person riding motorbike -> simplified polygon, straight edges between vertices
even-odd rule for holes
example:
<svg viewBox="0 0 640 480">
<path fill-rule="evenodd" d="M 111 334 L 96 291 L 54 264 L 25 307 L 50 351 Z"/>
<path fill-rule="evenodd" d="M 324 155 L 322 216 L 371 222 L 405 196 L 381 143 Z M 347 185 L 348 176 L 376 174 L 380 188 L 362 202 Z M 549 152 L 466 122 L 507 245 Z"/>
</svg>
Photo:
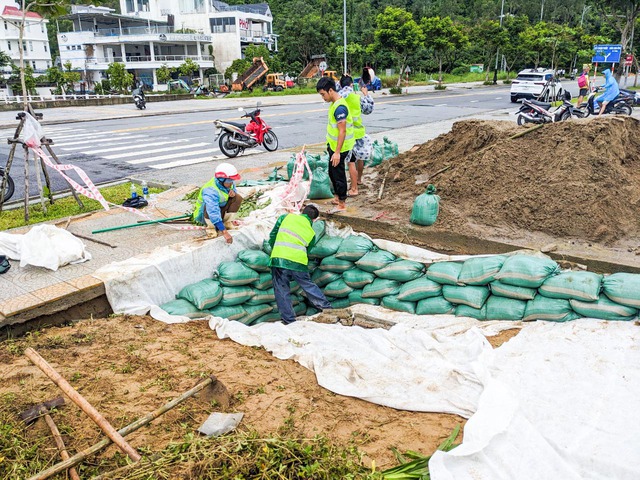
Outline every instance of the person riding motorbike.
<svg viewBox="0 0 640 480">
<path fill-rule="evenodd" d="M 620 90 L 618 84 L 613 75 L 612 71 L 609 69 L 605 69 L 603 72 L 605 76 L 604 93 L 598 97 L 594 101 L 594 113 L 598 107 L 598 103 L 601 102 L 600 109 L 598 115 L 602 115 L 604 112 L 608 103 L 616 98 L 620 94 Z"/>
</svg>

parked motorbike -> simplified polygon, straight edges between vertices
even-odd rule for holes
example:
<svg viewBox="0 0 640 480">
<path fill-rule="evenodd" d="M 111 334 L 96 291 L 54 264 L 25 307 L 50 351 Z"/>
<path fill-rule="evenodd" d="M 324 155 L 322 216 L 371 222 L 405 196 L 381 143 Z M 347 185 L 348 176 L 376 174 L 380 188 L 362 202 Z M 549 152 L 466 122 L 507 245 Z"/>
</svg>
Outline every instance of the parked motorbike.
<svg viewBox="0 0 640 480">
<path fill-rule="evenodd" d="M 621 88 L 620 90 L 621 94 L 623 94 L 633 98 L 633 105 L 640 105 L 640 92 Z"/>
<path fill-rule="evenodd" d="M 142 110 L 142 109 L 146 109 L 146 100 L 144 94 L 140 89 L 135 89 L 132 93 L 135 106 L 139 109 Z"/>
<path fill-rule="evenodd" d="M 5 202 L 9 200 L 13 195 L 15 191 L 15 187 L 13 179 L 7 173 L 6 178 L 6 188 L 4 197 L 3 201 Z M 1 184 L 5 173 L 4 169 L 0 167 L 0 186 Z"/>
<path fill-rule="evenodd" d="M 626 93 L 622 93 L 608 103 L 603 114 L 631 115 L 634 102 L 634 97 L 626 94 Z M 586 101 L 581 104 L 575 112 L 576 116 L 580 118 L 585 118 L 591 115 L 595 115 L 599 114 L 600 108 L 600 104 L 595 109 L 594 105 L 597 94 L 602 91 L 602 87 L 596 87 L 588 96 Z"/>
<path fill-rule="evenodd" d="M 551 103 L 525 99 L 522 104 L 519 110 L 516 114 L 518 115 L 517 120 L 518 125 L 522 125 L 526 123 L 533 123 L 537 124 L 564 121 L 571 118 L 574 107 L 571 101 L 571 93 L 564 91 L 563 104 L 551 112 Z"/>
<path fill-rule="evenodd" d="M 216 120 L 215 119 L 214 124 L 217 130 L 214 141 L 218 141 L 221 152 L 226 156 L 231 158 L 235 157 L 241 153 L 246 149 L 255 147 L 259 145 L 264 147 L 268 151 L 275 151 L 278 147 L 278 138 L 269 125 L 268 126 L 260 116 L 260 103 L 258 103 L 257 108 L 253 111 L 244 114 L 241 118 L 250 118 L 249 124 Z M 242 107 L 238 111 L 245 111 Z"/>
</svg>

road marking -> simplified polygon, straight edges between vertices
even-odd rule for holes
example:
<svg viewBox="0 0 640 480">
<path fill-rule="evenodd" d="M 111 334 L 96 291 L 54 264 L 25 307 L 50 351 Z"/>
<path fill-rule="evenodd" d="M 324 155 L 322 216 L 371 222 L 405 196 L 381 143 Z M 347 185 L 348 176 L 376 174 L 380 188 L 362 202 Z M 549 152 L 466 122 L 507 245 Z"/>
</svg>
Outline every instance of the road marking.
<svg viewBox="0 0 640 480">
<path fill-rule="evenodd" d="M 193 141 L 195 139 L 189 138 L 185 139 L 180 139 L 162 142 L 153 142 L 142 144 L 132 145 L 128 145 L 120 147 L 116 147 L 104 149 L 96 150 L 91 150 L 90 154 L 98 154 L 128 150 L 135 148 L 136 150 L 135 154 L 138 155 L 148 153 L 140 150 L 148 147 L 152 147 L 164 145 L 169 145 L 173 144 Z"/>
<path fill-rule="evenodd" d="M 148 154 L 165 152 L 179 150 L 184 150 L 185 148 L 196 147 L 202 147 L 211 144 L 205 143 L 195 143 L 197 144 L 183 145 L 171 147 L 159 148 L 161 149 L 148 150 L 144 152 L 134 152 L 124 153 L 112 155 L 103 156 L 103 158 L 111 160 L 118 159 L 129 158 L 138 156 L 142 153 L 143 154 Z"/>
<path fill-rule="evenodd" d="M 447 104 L 445 103 L 441 104 L 438 104 L 434 106 L 436 107 L 440 107 L 447 106 Z"/>
<path fill-rule="evenodd" d="M 471 100 L 470 103 L 478 103 L 478 100 Z"/>
<path fill-rule="evenodd" d="M 206 162 L 210 162 L 214 161 L 215 157 L 211 155 L 207 157 L 202 157 L 191 159 L 185 159 L 167 163 L 154 165 L 150 165 L 150 168 L 157 169 L 165 169 L 178 167 L 182 166 L 193 165 Z"/>
<path fill-rule="evenodd" d="M 68 140 L 81 139 L 89 137 L 98 137 L 102 135 L 107 135 L 110 137 L 119 136 L 117 137 L 129 135 L 125 133 L 101 132 L 91 132 L 93 133 L 77 134 L 65 135 L 57 136 L 55 140 Z"/>
<path fill-rule="evenodd" d="M 129 135 L 125 137 L 121 137 L 120 141 L 113 142 L 113 138 L 98 139 L 92 140 L 90 142 L 93 146 L 93 144 L 109 142 L 110 145 L 117 145 L 122 143 L 127 142 L 132 139 L 141 138 L 148 138 L 148 135 L 141 134 L 139 135 Z M 81 145 L 88 146 L 88 140 L 84 139 L 86 140 L 75 142 L 61 143 L 57 143 L 53 144 L 57 147 L 64 147 L 76 145 Z M 71 150 L 73 149 L 65 148 L 65 150 Z"/>
<path fill-rule="evenodd" d="M 501 98 L 503 97 L 497 97 L 494 99 L 499 100 L 503 99 Z"/>
<path fill-rule="evenodd" d="M 132 160 L 127 161 L 127 163 L 135 165 L 137 164 L 148 163 L 162 160 L 166 160 L 176 158 L 183 158 L 188 155 L 192 156 L 210 153 L 215 150 L 220 150 L 216 148 L 209 148 L 207 149 L 189 152 L 182 152 L 168 155 L 164 155 L 155 157 L 148 157 Z"/>
</svg>

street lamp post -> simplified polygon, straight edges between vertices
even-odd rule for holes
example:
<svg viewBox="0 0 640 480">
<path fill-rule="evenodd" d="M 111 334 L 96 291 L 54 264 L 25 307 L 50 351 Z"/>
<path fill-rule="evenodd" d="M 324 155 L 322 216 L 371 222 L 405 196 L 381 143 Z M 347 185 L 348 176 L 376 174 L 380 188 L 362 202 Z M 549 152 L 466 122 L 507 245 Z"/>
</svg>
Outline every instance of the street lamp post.
<svg viewBox="0 0 640 480">
<path fill-rule="evenodd" d="M 581 16 L 580 27 L 584 26 L 583 25 L 584 17 L 586 13 L 586 12 L 592 7 L 585 4 L 583 7 L 582 15 Z"/>
<path fill-rule="evenodd" d="M 495 64 L 494 75 L 493 84 L 496 85 L 497 83 L 497 75 L 499 56 L 499 45 L 496 52 L 496 59 Z M 500 27 L 502 27 L 504 14 L 504 0 L 502 0 L 501 4 L 500 23 Z"/>
<path fill-rule="evenodd" d="M 541 5 L 540 22 L 544 21 L 543 20 L 544 4 L 544 0 L 542 0 Z"/>
<path fill-rule="evenodd" d="M 347 17 L 346 0 L 343 0 L 343 45 L 344 53 L 343 62 L 343 73 L 346 74 L 347 72 L 347 23 L 346 21 Z"/>
</svg>

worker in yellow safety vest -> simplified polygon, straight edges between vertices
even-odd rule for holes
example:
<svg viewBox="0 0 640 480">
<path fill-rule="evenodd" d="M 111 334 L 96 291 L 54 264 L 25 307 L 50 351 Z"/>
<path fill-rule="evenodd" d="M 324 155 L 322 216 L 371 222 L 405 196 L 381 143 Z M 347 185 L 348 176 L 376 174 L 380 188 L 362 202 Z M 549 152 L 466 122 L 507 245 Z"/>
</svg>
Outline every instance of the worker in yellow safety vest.
<svg viewBox="0 0 640 480">
<path fill-rule="evenodd" d="M 312 248 L 315 243 L 315 233 L 312 227 L 313 221 L 318 218 L 319 214 L 318 208 L 312 205 L 307 205 L 300 214 L 287 214 L 280 216 L 270 235 L 269 242 L 272 248 L 270 263 L 272 273 L 274 293 L 279 313 L 283 322 L 289 324 L 295 321 L 295 313 L 290 295 L 291 291 L 290 282 L 295 281 L 302 289 L 313 306 L 319 310 L 331 309 L 332 307 L 320 288 L 311 280 L 308 268 L 308 249 Z"/>
</svg>

